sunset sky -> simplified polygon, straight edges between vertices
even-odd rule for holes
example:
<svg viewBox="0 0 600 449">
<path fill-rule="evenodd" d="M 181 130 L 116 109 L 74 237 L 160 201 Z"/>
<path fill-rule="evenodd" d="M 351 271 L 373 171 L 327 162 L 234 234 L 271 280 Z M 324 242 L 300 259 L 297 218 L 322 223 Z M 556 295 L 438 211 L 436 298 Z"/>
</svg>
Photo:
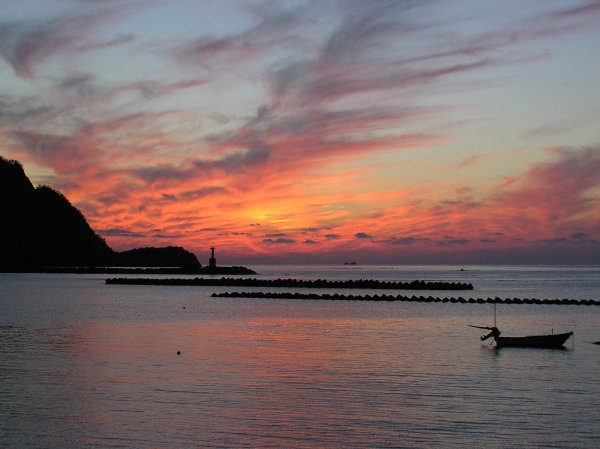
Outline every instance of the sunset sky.
<svg viewBox="0 0 600 449">
<path fill-rule="evenodd" d="M 0 155 L 19 160 L 34 184 L 47 184 L 63 192 L 114 249 L 177 244 L 195 252 L 205 264 L 210 244 L 216 246 L 219 263 L 494 263 L 600 263 L 600 1 L 581 0 L 301 1 L 181 0 L 0 0 Z"/>
</svg>

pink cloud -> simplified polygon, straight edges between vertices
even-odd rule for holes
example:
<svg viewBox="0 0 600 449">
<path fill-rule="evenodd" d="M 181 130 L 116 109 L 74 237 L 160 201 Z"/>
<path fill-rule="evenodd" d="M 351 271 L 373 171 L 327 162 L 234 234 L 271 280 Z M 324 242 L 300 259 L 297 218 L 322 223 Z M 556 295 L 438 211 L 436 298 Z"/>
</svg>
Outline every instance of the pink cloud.
<svg viewBox="0 0 600 449">
<path fill-rule="evenodd" d="M 551 13 L 551 16 L 558 18 L 567 18 L 575 16 L 588 16 L 591 14 L 600 14 L 600 1 L 596 0 L 591 1 L 583 2 L 578 5 L 566 7 L 555 11 Z"/>
<path fill-rule="evenodd" d="M 32 79 L 36 77 L 37 66 L 53 56 L 70 52 L 81 51 L 88 45 L 88 50 L 99 49 L 92 44 L 84 42 L 104 25 L 115 21 L 140 8 L 144 3 L 132 3 L 126 6 L 120 5 L 107 6 L 101 9 L 93 8 L 80 10 L 76 13 L 59 16 L 51 20 L 40 21 L 0 22 L 0 54 L 13 68 L 15 74 L 24 79 Z M 120 37 L 111 41 L 113 45 L 124 43 L 127 39 Z"/>
<path fill-rule="evenodd" d="M 568 234 L 579 231 L 589 232 L 593 236 L 597 231 L 599 218 L 597 212 L 600 202 L 593 192 L 600 187 L 600 179 L 597 175 L 600 171 L 600 149 L 596 147 L 588 147 L 580 150 L 566 149 L 556 150 L 556 161 L 535 165 L 507 190 L 499 190 L 493 202 L 506 217 L 521 223 L 530 223 L 536 225 L 529 234 L 550 237 L 554 234 Z"/>
<path fill-rule="evenodd" d="M 102 42 L 89 43 L 76 47 L 76 50 L 82 52 L 101 50 L 115 47 L 128 44 L 136 40 L 136 36 L 129 34 L 127 35 L 122 35 L 110 40 Z"/>
<path fill-rule="evenodd" d="M 457 260 L 479 260 L 486 251 L 490 261 L 510 261 L 510 251 L 523 262 L 542 261 L 544 257 L 551 257 L 546 261 L 560 261 L 560 250 L 564 251 L 564 261 L 592 261 L 600 240 L 600 199 L 598 195 L 600 180 L 596 174 L 600 172 L 600 147 L 589 147 L 580 149 L 555 149 L 551 160 L 533 165 L 509 186 L 500 184 L 487 195 L 475 201 L 467 197 L 437 201 L 403 201 L 395 207 L 384 209 L 373 215 L 339 221 L 335 229 L 337 238 L 320 251 L 329 254 L 344 254 L 349 241 L 359 228 L 361 236 L 368 235 L 374 238 L 362 241 L 362 246 L 353 253 L 357 257 L 366 256 L 369 246 L 380 257 L 390 261 L 429 260 L 441 260 L 445 257 L 453 257 Z M 456 193 L 463 196 L 462 190 Z"/>
<path fill-rule="evenodd" d="M 173 49 L 178 66 L 155 79 L 136 77 L 110 85 L 99 73 L 73 73 L 44 78 L 39 75 L 45 62 L 59 55 L 102 50 L 142 39 L 127 33 L 101 39 L 98 33 L 130 11 L 117 1 L 47 21 L 0 24 L 0 54 L 21 78 L 43 80 L 43 89 L 29 99 L 0 96 L 1 131 L 14 152 L 50 171 L 67 193 L 114 245 L 153 244 L 168 236 L 178 243 L 200 247 L 216 237 L 238 254 L 302 253 L 317 243 L 324 253 L 344 252 L 349 243 L 360 249 L 378 248 L 382 251 L 455 251 L 486 246 L 503 246 L 518 239 L 542 245 L 598 241 L 594 173 L 598 173 L 597 148 L 556 151 L 548 163 L 536 165 L 518 176 L 511 174 L 489 194 L 468 189 L 468 180 L 461 180 L 461 190 L 444 178 L 426 186 L 372 189 L 370 156 L 421 149 L 450 140 L 449 129 L 431 124 L 454 107 L 430 101 L 432 89 L 452 83 L 459 89 L 472 89 L 470 80 L 454 84 L 457 77 L 526 61 L 539 55 L 518 53 L 518 44 L 572 32 L 598 10 L 596 1 L 542 15 L 548 21 L 523 20 L 486 32 L 457 30 L 452 22 L 431 21 L 422 2 L 315 2 L 291 10 L 273 3 L 249 9 L 254 20 L 245 30 L 191 39 Z M 250 118 L 246 103 L 230 115 L 220 112 L 221 102 L 201 106 L 193 111 L 171 106 L 175 94 L 208 93 L 216 85 L 227 99 L 227 88 L 237 89 L 241 79 L 254 81 L 243 86 L 257 110 Z M 454 169 L 473 167 L 493 156 L 478 153 L 461 161 Z M 312 36 L 303 27 L 318 28 L 325 13 L 336 18 Z M 240 228 L 260 222 L 261 234 L 241 233 Z M 368 168 L 340 169 L 361 158 Z M 235 84 L 220 80 L 232 73 Z M 218 122 L 216 128 L 204 127 L 207 121 Z M 206 100 L 201 94 L 188 103 Z"/>
<path fill-rule="evenodd" d="M 477 154 L 467 158 L 461 162 L 456 166 L 456 169 L 461 169 L 475 165 L 477 165 L 489 159 L 492 156 L 489 154 Z"/>
<path fill-rule="evenodd" d="M 198 66 L 208 71 L 222 70 L 224 66 L 229 71 L 242 64 L 252 62 L 269 54 L 279 48 L 283 48 L 290 45 L 295 47 L 301 39 L 297 38 L 293 33 L 300 24 L 309 20 L 303 7 L 288 8 L 274 2 L 252 7 L 247 9 L 255 20 L 253 25 L 244 31 L 221 36 L 204 36 L 189 41 L 177 47 L 174 52 L 176 60 L 185 65 Z"/>
</svg>

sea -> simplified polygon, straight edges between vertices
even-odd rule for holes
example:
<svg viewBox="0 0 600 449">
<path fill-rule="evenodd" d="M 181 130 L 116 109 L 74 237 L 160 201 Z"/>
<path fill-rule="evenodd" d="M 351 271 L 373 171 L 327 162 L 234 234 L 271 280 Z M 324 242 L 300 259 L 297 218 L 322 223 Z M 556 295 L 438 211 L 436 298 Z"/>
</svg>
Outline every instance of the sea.
<svg viewBox="0 0 600 449">
<path fill-rule="evenodd" d="M 64 274 L 0 274 L 0 448 L 15 448 L 515 448 L 600 448 L 600 344 L 600 306 L 541 304 L 480 304 L 278 299 L 216 298 L 211 293 L 230 291 L 300 291 L 291 289 L 181 286 L 106 285 L 106 275 Z M 475 298 L 600 299 L 600 266 L 364 266 L 360 265 L 253 266 L 259 278 L 413 280 L 471 282 L 473 291 L 399 292 L 395 294 Z M 504 336 L 575 332 L 562 350 L 497 348 L 479 339 L 486 332 L 468 325 L 492 326 L 495 317 Z M 393 292 L 335 290 L 345 294 L 371 294 Z"/>
</svg>

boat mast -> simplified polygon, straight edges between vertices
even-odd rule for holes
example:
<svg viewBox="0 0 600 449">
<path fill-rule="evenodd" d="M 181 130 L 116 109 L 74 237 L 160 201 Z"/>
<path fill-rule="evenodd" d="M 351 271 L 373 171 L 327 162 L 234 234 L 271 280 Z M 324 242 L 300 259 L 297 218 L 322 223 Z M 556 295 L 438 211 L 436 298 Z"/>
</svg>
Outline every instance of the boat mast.
<svg viewBox="0 0 600 449">
<path fill-rule="evenodd" d="M 496 327 L 496 303 L 494 303 L 494 327 Z"/>
</svg>

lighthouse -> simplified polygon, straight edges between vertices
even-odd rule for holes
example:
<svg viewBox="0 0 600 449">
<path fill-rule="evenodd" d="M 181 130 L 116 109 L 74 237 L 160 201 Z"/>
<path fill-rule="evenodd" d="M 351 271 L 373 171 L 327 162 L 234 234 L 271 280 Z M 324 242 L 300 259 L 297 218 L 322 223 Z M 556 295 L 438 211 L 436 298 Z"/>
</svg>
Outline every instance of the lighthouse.
<svg viewBox="0 0 600 449">
<path fill-rule="evenodd" d="M 214 246 L 213 246 L 210 247 L 211 252 L 211 256 L 209 260 L 209 267 L 214 269 L 215 268 L 216 268 L 215 248 Z"/>
</svg>

